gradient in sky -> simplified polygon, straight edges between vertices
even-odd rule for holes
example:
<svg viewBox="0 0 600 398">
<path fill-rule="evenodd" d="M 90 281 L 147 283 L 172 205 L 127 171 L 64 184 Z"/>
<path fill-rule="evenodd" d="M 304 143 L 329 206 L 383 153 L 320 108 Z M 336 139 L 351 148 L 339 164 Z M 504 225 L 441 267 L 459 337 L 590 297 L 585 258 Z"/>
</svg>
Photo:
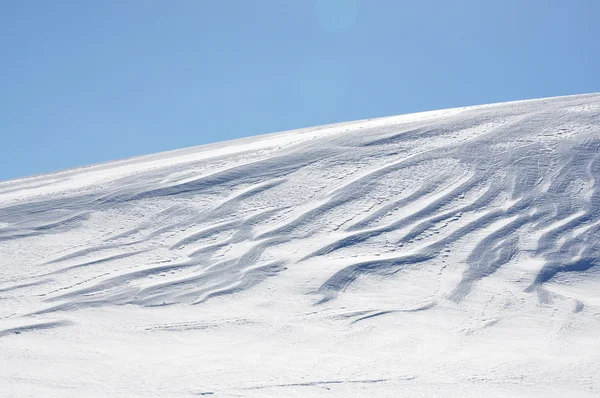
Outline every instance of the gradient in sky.
<svg viewBox="0 0 600 398">
<path fill-rule="evenodd" d="M 0 180 L 120 158 L 247 136 L 342 121 L 476 104 L 600 91 L 600 0 L 459 0 L 451 1 L 349 0 L 159 0 L 21 0 L 0 2 Z"/>
</svg>

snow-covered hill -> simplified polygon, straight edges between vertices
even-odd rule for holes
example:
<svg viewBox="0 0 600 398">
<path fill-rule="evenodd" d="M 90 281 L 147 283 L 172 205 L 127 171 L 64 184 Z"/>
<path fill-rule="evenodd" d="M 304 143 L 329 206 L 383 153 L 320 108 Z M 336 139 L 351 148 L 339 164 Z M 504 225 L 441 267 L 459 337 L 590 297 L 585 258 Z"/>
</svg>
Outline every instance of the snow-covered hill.
<svg viewBox="0 0 600 398">
<path fill-rule="evenodd" d="M 304 129 L 159 154 L 0 183 L 0 395 L 7 396 L 367 396 L 600 396 L 600 94 L 594 94 L 446 110 Z"/>
</svg>

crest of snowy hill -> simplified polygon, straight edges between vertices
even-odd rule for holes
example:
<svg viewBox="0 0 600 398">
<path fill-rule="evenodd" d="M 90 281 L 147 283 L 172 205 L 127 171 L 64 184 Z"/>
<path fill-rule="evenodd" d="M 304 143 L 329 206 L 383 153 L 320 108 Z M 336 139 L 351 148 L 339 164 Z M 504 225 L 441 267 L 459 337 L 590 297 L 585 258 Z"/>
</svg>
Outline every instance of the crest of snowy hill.
<svg viewBox="0 0 600 398">
<path fill-rule="evenodd" d="M 175 335 L 210 342 L 194 348 L 208 363 L 198 364 L 184 355 L 174 367 L 199 366 L 203 377 L 186 374 L 169 385 L 170 369 L 153 381 L 143 380 L 141 371 L 125 366 L 131 384 L 112 386 L 130 396 L 144 395 L 146 382 L 160 395 L 210 392 L 245 396 L 297 392 L 302 395 L 328 391 L 339 394 L 411 390 L 414 396 L 445 391 L 457 381 L 465 394 L 532 395 L 534 390 L 545 396 L 572 391 L 593 395 L 600 393 L 600 204 L 600 95 L 593 94 L 454 109 L 339 124 L 244 139 L 86 167 L 0 183 L 0 344 L 13 340 L 2 382 L 17 380 L 19 366 L 35 363 L 16 340 L 43 347 L 42 356 L 74 339 L 80 348 L 98 345 L 90 331 L 117 345 L 101 354 L 116 359 L 130 340 L 152 342 Z M 92 364 L 95 353 L 62 346 L 75 360 L 91 360 L 88 371 L 106 379 L 68 379 L 57 370 L 16 382 L 31 393 L 71 387 L 89 396 L 110 379 L 110 368 Z M 249 361 L 263 355 L 272 359 L 259 374 Z M 475 358 L 466 347 L 487 350 L 488 359 Z M 284 366 L 285 352 L 299 362 L 292 368 Z M 167 364 L 174 352 L 153 353 Z M 324 355 L 336 356 L 342 368 L 322 359 Z M 222 335 L 239 345 L 228 351 Z M 299 346 L 305 353 L 286 350 L 288 344 Z"/>
</svg>

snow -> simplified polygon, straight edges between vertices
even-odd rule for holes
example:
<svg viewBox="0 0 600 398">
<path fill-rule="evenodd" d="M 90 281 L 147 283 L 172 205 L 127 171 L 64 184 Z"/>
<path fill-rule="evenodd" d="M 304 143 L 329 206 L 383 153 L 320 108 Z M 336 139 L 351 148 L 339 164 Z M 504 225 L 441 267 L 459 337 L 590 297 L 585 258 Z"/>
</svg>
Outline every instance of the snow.
<svg viewBox="0 0 600 398">
<path fill-rule="evenodd" d="M 591 397 L 600 395 L 600 243 L 600 94 L 592 94 L 470 107 L 338 124 L 237 140 L 91 166 L 0 183 L 0 395 L 15 397 L 38 396 L 222 396 L 490 396 Z"/>
</svg>

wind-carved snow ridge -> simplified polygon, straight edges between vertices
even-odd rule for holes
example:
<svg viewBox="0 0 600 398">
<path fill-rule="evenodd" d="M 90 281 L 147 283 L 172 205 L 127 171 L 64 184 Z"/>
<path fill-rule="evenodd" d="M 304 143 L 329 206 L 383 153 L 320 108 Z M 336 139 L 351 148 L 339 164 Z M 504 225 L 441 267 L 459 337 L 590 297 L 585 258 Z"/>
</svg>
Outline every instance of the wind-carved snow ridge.
<svg viewBox="0 0 600 398">
<path fill-rule="evenodd" d="M 532 255 L 545 261 L 526 290 L 542 292 L 545 284 L 561 273 L 591 271 L 599 259 L 600 225 L 594 225 L 573 237 L 574 228 L 599 222 L 600 201 L 596 178 L 600 173 L 600 116 L 596 108 L 574 112 L 570 109 L 598 103 L 597 95 L 473 109 L 414 122 L 390 119 L 377 123 L 359 123 L 304 140 L 302 132 L 289 147 L 267 140 L 259 151 L 198 161 L 172 167 L 157 167 L 128 176 L 126 167 L 122 176 L 83 193 L 76 192 L 77 179 L 85 179 L 86 169 L 70 176 L 74 191 L 42 194 L 2 204 L 0 237 L 5 245 L 29 245 L 67 233 L 83 238 L 50 250 L 35 264 L 36 275 L 27 279 L 28 284 L 44 278 L 49 291 L 43 294 L 43 302 L 61 303 L 37 312 L 43 312 L 109 304 L 163 305 L 183 302 L 195 304 L 216 296 L 246 289 L 291 267 L 306 267 L 305 262 L 322 263 L 343 257 L 342 265 L 316 289 L 327 301 L 335 297 L 364 274 L 391 277 L 406 265 L 424 267 L 467 240 L 472 242 L 459 283 L 444 295 L 457 302 L 465 298 L 477 283 L 508 264 L 520 253 L 522 236 L 540 231 L 556 221 L 578 216 L 542 234 Z M 51 286 L 62 281 L 50 275 L 105 275 L 88 282 L 52 290 Z M 91 217 L 99 218 L 99 214 L 107 213 L 101 234 L 87 232 Z M 14 193 L 27 180 L 4 184 Z M 129 266 L 116 265 L 127 257 Z"/>
<path fill-rule="evenodd" d="M 510 309 L 569 303 L 572 314 L 600 307 L 600 296 L 588 292 L 600 282 L 600 95 L 595 94 L 483 106 L 355 122 L 246 139 L 0 183 L 0 322 L 4 322 L 0 339 L 19 331 L 33 331 L 77 324 L 67 315 L 77 309 L 129 305 L 152 308 L 178 304 L 203 306 L 229 296 L 233 302 L 249 297 L 265 303 L 296 296 L 338 322 L 350 321 L 355 327 L 387 317 L 438 311 L 442 308 L 478 308 L 464 325 L 466 335 L 497 326 Z M 264 385 L 303 386 L 303 381 L 291 380 Z M 161 325 L 143 330 L 173 330 L 172 325 Z"/>
</svg>

